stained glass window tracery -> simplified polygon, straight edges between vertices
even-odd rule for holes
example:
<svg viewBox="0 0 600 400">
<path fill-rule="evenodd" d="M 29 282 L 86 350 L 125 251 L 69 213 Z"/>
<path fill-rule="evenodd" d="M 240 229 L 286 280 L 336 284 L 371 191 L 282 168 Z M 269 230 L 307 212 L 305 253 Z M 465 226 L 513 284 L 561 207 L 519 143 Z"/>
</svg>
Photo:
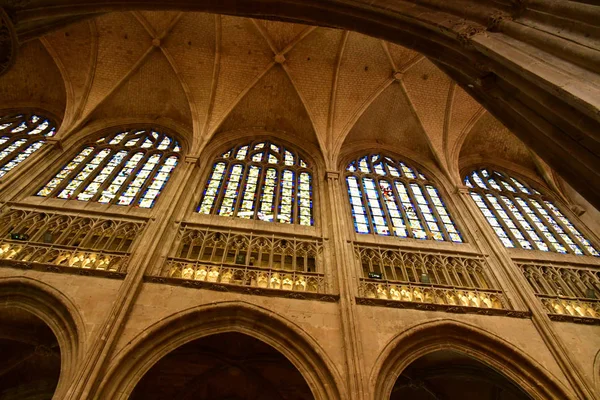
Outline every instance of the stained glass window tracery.
<svg viewBox="0 0 600 400">
<path fill-rule="evenodd" d="M 179 159 L 180 146 L 176 140 L 164 134 L 151 129 L 134 129 L 123 132 L 113 133 L 89 143 L 42 188 L 37 192 L 37 196 L 77 200 L 146 208 L 152 208 L 160 193 L 166 184 L 177 164 Z"/>
<path fill-rule="evenodd" d="M 598 251 L 564 215 L 550 200 L 526 183 L 505 173 L 489 168 L 481 168 L 471 172 L 464 180 L 465 185 L 470 188 L 471 196 L 505 247 L 555 252 L 565 254 L 600 256 Z"/>
<path fill-rule="evenodd" d="M 32 113 L 19 113 L 0 116 L 0 177 L 5 175 L 30 156 L 42 147 L 46 138 L 54 136 L 56 129 L 55 125 L 50 119 L 40 115 Z"/>
<path fill-rule="evenodd" d="M 220 155 L 215 161 L 197 211 L 202 214 L 210 214 L 290 224 L 309 226 L 314 225 L 312 209 L 312 170 L 308 162 L 293 149 L 268 141 L 260 141 L 237 146 Z"/>
<path fill-rule="evenodd" d="M 346 179 L 350 204 L 356 232 L 363 234 L 371 233 L 405 238 L 428 239 L 439 241 L 450 241 L 461 244 L 463 240 L 435 186 L 417 169 L 405 163 L 380 154 L 361 157 L 350 162 L 347 167 Z"/>
</svg>

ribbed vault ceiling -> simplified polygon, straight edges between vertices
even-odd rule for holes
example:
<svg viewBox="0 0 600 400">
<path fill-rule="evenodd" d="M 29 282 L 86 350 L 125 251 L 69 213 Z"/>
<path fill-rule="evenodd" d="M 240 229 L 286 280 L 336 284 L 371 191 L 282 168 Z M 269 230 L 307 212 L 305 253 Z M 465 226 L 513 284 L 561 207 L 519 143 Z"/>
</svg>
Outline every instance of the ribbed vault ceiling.
<svg viewBox="0 0 600 400">
<path fill-rule="evenodd" d="M 188 139 L 192 154 L 198 154 L 215 136 L 250 128 L 284 131 L 299 142 L 320 148 L 328 168 L 335 168 L 341 156 L 359 149 L 379 146 L 417 158 L 421 162 L 435 164 L 450 175 L 458 176 L 459 157 L 488 154 L 528 169 L 535 168 L 531 155 L 523 144 L 426 58 L 411 50 L 357 33 L 327 28 L 198 13 L 160 12 L 127 12 L 106 14 L 24 44 L 17 65 L 0 80 L 1 105 L 31 105 L 46 109 L 64 118 L 57 138 L 67 137 L 89 124 L 115 123 L 126 120 L 153 121 L 171 126 Z"/>
</svg>

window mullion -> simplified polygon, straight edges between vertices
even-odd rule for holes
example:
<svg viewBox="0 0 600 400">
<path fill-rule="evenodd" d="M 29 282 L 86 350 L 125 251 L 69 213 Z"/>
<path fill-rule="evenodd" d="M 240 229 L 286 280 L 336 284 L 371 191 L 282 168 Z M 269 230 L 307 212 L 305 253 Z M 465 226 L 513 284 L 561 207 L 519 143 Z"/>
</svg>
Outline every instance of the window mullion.
<svg viewBox="0 0 600 400">
<path fill-rule="evenodd" d="M 9 138 L 7 141 L 0 145 L 0 152 L 4 151 L 4 150 L 12 145 L 19 140 L 24 139 L 16 135 L 12 136 L 9 136 Z M 17 150 L 23 146 L 19 145 L 15 150 L 8 154 L 4 158 L 0 159 L 0 162 L 7 159 Z"/>
<path fill-rule="evenodd" d="M 273 206 L 273 222 L 278 222 L 279 212 L 279 208 L 281 200 L 284 185 L 283 176 L 284 169 L 282 169 L 277 163 L 275 167 L 277 174 L 277 184 L 275 187 Z"/>
<path fill-rule="evenodd" d="M 421 224 L 425 231 L 428 239 L 434 240 L 433 234 L 430 229 L 424 216 L 420 208 L 420 204 L 418 202 L 413 190 L 412 186 L 410 181 L 405 185 L 407 189 L 407 192 L 412 201 L 413 208 L 414 208 L 418 218 L 421 222 Z M 412 182 L 413 183 L 419 184 L 415 182 Z"/>
<path fill-rule="evenodd" d="M 487 194 L 489 194 L 496 197 L 497 202 L 500 204 L 500 200 L 497 197 L 495 193 L 486 193 L 482 190 L 483 191 L 478 192 L 486 205 L 489 211 L 490 210 L 495 217 L 515 246 L 518 246 L 519 248 L 523 248 L 521 244 L 515 236 L 504 220 L 499 214 L 489 199 L 488 200 Z M 510 216 L 510 213 L 507 214 L 513 223 L 514 225 L 514 222 Z M 506 214 L 506 211 L 503 207 L 503 210 Z M 515 224 L 516 229 L 520 231 Z"/>
<path fill-rule="evenodd" d="M 152 155 L 147 152 L 144 152 L 139 149 L 130 150 L 131 155 L 129 159 L 139 152 L 143 152 L 144 154 L 140 160 L 137 163 L 132 172 L 128 175 L 124 181 L 120 186 L 114 196 L 111 200 L 109 204 L 116 204 L 121 196 L 126 192 L 129 185 L 135 178 L 141 169 Z M 127 163 L 123 162 L 119 171 L 122 171 L 125 167 Z M 130 205 L 133 205 L 135 202 L 136 195 Z"/>
<path fill-rule="evenodd" d="M 406 212 L 404 208 L 404 204 L 401 199 L 400 194 L 397 189 L 396 184 L 404 185 L 403 181 L 398 178 L 392 181 L 392 188 L 394 195 L 394 199 L 400 211 L 401 216 L 404 220 L 407 231 L 407 237 L 415 238 L 410 221 Z"/>
<path fill-rule="evenodd" d="M 527 198 L 523 199 L 528 205 L 530 209 L 532 209 L 534 213 L 538 218 L 541 222 L 549 231 L 560 244 L 562 244 L 565 249 L 568 253 L 574 253 L 570 246 L 564 240 L 561 235 L 557 232 L 549 221 L 542 214 L 534 204 L 533 205 L 528 196 Z M 547 214 L 552 217 L 551 213 Z M 543 238 L 547 240 L 546 236 Z M 556 248 L 555 251 L 559 251 Z M 552 219 L 556 221 L 553 217 Z M 552 245 L 553 249 L 555 247 Z M 544 206 L 540 204 L 542 207 Z M 548 210 L 545 211 L 548 212 Z"/>
<path fill-rule="evenodd" d="M 538 197 L 537 201 L 541 206 L 563 230 L 563 231 L 584 254 L 593 256 L 583 244 L 575 236 L 568 227 L 563 222 L 547 205 L 543 199 L 539 198 Z M 563 240 L 561 235 L 559 235 L 561 242 L 564 242 L 564 246 L 570 253 L 574 253 L 570 246 Z"/>
<path fill-rule="evenodd" d="M 19 134 L 21 134 L 25 137 L 31 137 L 30 132 L 34 131 L 40 124 L 40 121 L 37 122 L 39 123 L 33 124 L 29 123 L 31 120 L 32 115 L 28 115 L 26 119 L 23 121 L 27 121 L 27 128 L 23 131 L 19 132 Z"/>
<path fill-rule="evenodd" d="M 127 162 L 136 152 L 130 152 L 115 168 L 101 184 L 97 190 L 95 194 L 89 201 L 97 201 L 103 191 L 110 185 L 117 175 L 124 167 Z M 123 150 L 123 149 L 114 148 L 112 153 L 108 155 L 106 163 L 100 168 L 100 173 L 105 166 L 111 161 L 113 157 Z"/>
<path fill-rule="evenodd" d="M 71 195 L 70 199 L 77 200 L 77 196 L 92 182 L 104 167 L 108 164 L 110 160 L 116 153 L 114 149 L 108 148 L 110 151 L 98 165 L 93 172 L 89 174 L 73 192 Z M 100 151 L 105 150 L 101 149 Z"/>
<path fill-rule="evenodd" d="M 30 145 L 34 143 L 26 138 L 17 138 L 14 140 L 10 140 L 5 143 L 11 145 L 15 143 L 19 140 L 25 139 L 25 142 L 20 144 L 13 150 L 4 157 L 0 159 L 0 166 L 3 166 L 7 164 L 17 157 Z M 0 149 L 1 152 L 4 149 Z"/>
<path fill-rule="evenodd" d="M 235 166 L 238 165 L 239 161 L 235 162 L 235 160 L 231 162 L 229 161 L 225 161 L 226 165 L 226 168 L 223 175 L 223 182 L 219 189 L 216 198 L 215 196 L 215 201 L 213 210 L 213 214 L 219 215 L 222 204 L 227 188 L 229 187 L 231 174 Z M 219 162 L 217 161 L 215 164 Z M 210 176 L 209 181 L 210 183 Z M 211 174 L 212 177 L 212 171 Z"/>
<path fill-rule="evenodd" d="M 497 193 L 497 191 L 493 191 L 493 192 L 488 189 L 488 193 L 484 194 L 485 202 L 492 207 L 488 207 L 496 217 L 498 221 L 502 226 L 507 234 L 519 247 L 525 249 L 518 239 L 514 234 L 509 226 L 505 220 L 496 209 L 492 203 L 486 195 L 489 194 L 495 198 L 497 203 L 508 218 L 515 228 L 521 235 L 525 241 L 532 245 L 527 235 L 527 234 L 516 219 L 516 218 L 513 214 L 506 206 L 503 202 L 500 197 L 502 194 Z"/>
<path fill-rule="evenodd" d="M 256 193 L 255 197 L 253 201 L 253 220 L 259 220 L 258 215 L 260 211 L 260 199 L 262 198 L 267 171 L 267 165 L 264 161 L 265 157 L 263 153 L 262 161 L 258 167 L 260 168 L 260 172 L 259 176 L 257 180 L 257 186 Z"/>
<path fill-rule="evenodd" d="M 554 247 L 543 232 L 535 222 L 531 218 L 528 214 L 519 203 L 516 198 L 518 197 L 527 203 L 530 209 L 535 210 L 535 208 L 528 202 L 528 198 L 523 198 L 523 196 L 518 196 L 514 195 L 512 199 L 513 203 L 529 224 L 534 230 L 537 234 L 548 247 L 548 249 L 554 249 Z M 543 218 L 539 218 L 544 226 L 548 227 Z M 532 245 L 538 246 L 534 243 Z"/>
<path fill-rule="evenodd" d="M 385 199 L 384 194 L 380 186 L 380 180 L 381 178 L 377 177 L 373 177 L 374 182 L 378 197 L 380 200 L 380 204 L 382 207 L 383 217 L 387 224 L 390 236 L 395 236 L 395 228 L 392 223 L 391 216 L 389 211 L 387 202 Z"/>
<path fill-rule="evenodd" d="M 294 177 L 294 184 L 292 190 L 292 208 L 291 212 L 292 216 L 292 220 L 294 224 L 301 224 L 300 217 L 299 201 L 300 199 L 300 173 L 299 169 L 295 166 L 290 166 L 292 172 Z"/>
<path fill-rule="evenodd" d="M 15 115 L 12 119 L 12 122 L 6 121 L 0 121 L 0 124 L 7 123 L 7 122 L 11 124 L 11 125 L 5 128 L 4 129 L 8 135 L 12 134 L 12 130 L 19 126 L 20 124 L 23 120 L 22 118 L 17 118 Z M 30 116 L 31 115 L 27 116 L 26 120 L 28 120 L 32 117 Z"/>
<path fill-rule="evenodd" d="M 77 199 L 78 194 L 82 192 L 93 180 L 100 172 L 109 161 L 115 153 L 114 154 L 114 149 L 109 148 L 102 148 L 98 151 L 93 154 L 95 155 L 99 154 L 102 150 L 108 149 L 109 152 L 102 160 L 98 165 L 78 186 L 73 192 L 70 196 L 70 199 Z M 88 165 L 88 161 L 84 166 Z M 84 169 L 82 168 L 80 172 Z"/>
<path fill-rule="evenodd" d="M 147 188 L 154 182 L 154 178 L 158 173 L 160 169 L 165 163 L 173 154 L 162 153 L 158 161 L 150 172 L 134 197 L 130 205 L 134 205 L 138 203 L 144 195 Z M 159 153 L 155 153 L 153 154 L 148 154 L 146 159 L 143 163 L 139 164 L 135 171 L 132 173 L 133 179 L 135 179 L 148 160 L 155 154 Z M 155 199 L 157 199 L 160 194 L 164 188 L 159 189 L 159 193 L 156 195 Z M 174 168 L 169 174 L 169 178 L 174 172 Z M 179 156 L 178 158 L 178 164 L 179 162 Z M 166 180 L 165 183 L 166 186 Z"/>
<path fill-rule="evenodd" d="M 238 184 L 238 188 L 237 195 L 234 205 L 232 216 L 237 217 L 240 208 L 243 201 L 244 195 L 246 191 L 246 185 L 248 177 L 250 171 L 252 166 L 249 161 L 247 161 L 242 172 L 242 176 Z"/>
<path fill-rule="evenodd" d="M 55 197 L 63 190 L 68 186 L 72 179 L 80 173 L 99 152 L 103 150 L 102 148 L 93 147 L 93 150 L 87 155 L 85 159 L 78 163 L 78 165 L 69 173 L 65 177 L 61 179 L 60 183 L 56 186 L 54 190 L 45 197 Z M 75 158 L 84 150 L 87 146 L 78 153 L 78 154 L 65 164 L 63 168 L 51 177 L 50 181 L 47 182 L 40 190 L 44 187 L 70 163 Z"/>
<path fill-rule="evenodd" d="M 374 223 L 374 218 L 368 198 L 366 192 L 366 187 L 364 181 L 366 175 L 362 174 L 354 175 L 359 183 L 359 187 L 361 190 L 361 195 L 364 207 L 367 215 L 367 219 L 369 224 L 370 229 L 370 233 L 376 234 L 376 231 Z"/>
<path fill-rule="evenodd" d="M 426 187 L 426 185 L 419 185 L 431 211 L 436 218 L 436 222 L 440 231 L 443 235 L 446 240 L 452 242 L 449 233 L 446 228 L 446 225 L 442 219 L 440 214 L 438 212 L 437 208 Z M 449 219 L 451 220 L 450 213 L 446 210 Z"/>
</svg>

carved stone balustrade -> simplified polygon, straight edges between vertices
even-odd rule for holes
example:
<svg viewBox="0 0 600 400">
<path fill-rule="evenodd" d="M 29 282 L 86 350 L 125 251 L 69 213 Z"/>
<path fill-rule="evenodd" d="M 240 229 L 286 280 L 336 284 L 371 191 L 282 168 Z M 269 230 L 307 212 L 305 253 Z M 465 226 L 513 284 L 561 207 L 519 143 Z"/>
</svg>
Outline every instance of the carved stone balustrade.
<svg viewBox="0 0 600 400">
<path fill-rule="evenodd" d="M 383 281 L 363 278 L 360 282 L 359 291 L 360 297 L 402 301 L 452 306 L 485 308 L 496 309 L 505 309 L 509 308 L 500 290 L 484 290 L 473 288 L 443 287 L 445 286 Z"/>
<path fill-rule="evenodd" d="M 462 254 L 455 254 L 377 246 L 354 243 L 355 255 L 363 270 L 363 275 L 359 283 L 357 304 L 380 305 L 399 308 L 411 308 L 457 312 L 470 312 L 494 315 L 507 315 L 519 317 L 528 317 L 528 313 L 514 311 L 509 301 L 499 287 L 492 275 L 488 273 L 488 267 L 484 258 L 478 255 Z"/>
<path fill-rule="evenodd" d="M 338 296 L 332 296 L 325 274 L 320 272 L 323 244 L 320 239 L 295 237 L 282 235 L 258 234 L 254 232 L 228 231 L 207 227 L 197 227 L 185 224 L 179 229 L 178 238 L 173 245 L 171 255 L 160 269 L 146 279 L 152 282 L 168 283 L 214 290 L 243 292 L 247 293 L 298 298 L 314 298 L 327 301 L 335 301 Z"/>
<path fill-rule="evenodd" d="M 6 207 L 0 215 L 0 265 L 19 268 L 30 268 L 58 272 L 74 272 L 93 275 L 107 275 L 113 277 L 121 277 L 125 275 L 132 243 L 144 227 L 145 222 L 135 222 L 103 217 L 87 217 Z"/>
<path fill-rule="evenodd" d="M 537 296 L 548 311 L 551 320 L 596 324 L 600 324 L 600 269 L 592 267 L 533 262 L 520 262 L 518 265 Z"/>
<path fill-rule="evenodd" d="M 291 291 L 304 293 L 325 294 L 327 290 L 325 274 L 275 269 L 268 269 L 246 266 L 238 266 L 225 264 L 217 265 L 178 259 L 168 259 L 163 269 L 161 276 L 167 278 L 173 278 L 181 280 L 194 281 L 194 283 L 188 282 L 180 282 L 180 284 L 220 290 L 230 290 L 234 291 L 237 289 L 226 289 L 218 285 L 233 285 L 261 289 L 272 289 L 284 291 Z M 207 283 L 205 285 L 199 284 L 199 282 Z"/>
<path fill-rule="evenodd" d="M 34 268 L 58 272 L 63 271 L 67 268 L 77 268 L 82 270 L 125 273 L 129 256 L 125 253 L 102 251 L 92 251 L 65 246 L 49 246 L 23 243 L 20 241 L 4 240 L 0 242 L 0 265 L 22 268 Z"/>
</svg>

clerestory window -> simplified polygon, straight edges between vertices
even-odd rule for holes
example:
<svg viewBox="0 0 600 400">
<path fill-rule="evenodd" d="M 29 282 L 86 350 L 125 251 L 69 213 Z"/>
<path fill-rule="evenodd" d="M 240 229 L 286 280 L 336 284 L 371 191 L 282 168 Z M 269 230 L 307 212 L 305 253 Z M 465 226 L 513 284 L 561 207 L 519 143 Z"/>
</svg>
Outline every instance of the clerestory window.
<svg viewBox="0 0 600 400">
<path fill-rule="evenodd" d="M 445 205 L 437 188 L 429 181 L 425 175 L 409 164 L 381 154 L 373 154 L 351 161 L 346 168 L 346 179 L 350 203 L 356 232 L 362 234 L 374 233 L 379 235 L 396 236 L 403 238 L 429 239 L 439 241 L 464 242 Z"/>
<path fill-rule="evenodd" d="M 5 175 L 42 147 L 46 138 L 54 136 L 56 129 L 54 122 L 44 116 L 33 113 L 20 113 L 0 116 L 0 177 Z"/>
<path fill-rule="evenodd" d="M 217 157 L 214 164 L 197 211 L 202 214 L 209 214 L 289 224 L 297 224 L 307 226 L 313 225 L 312 170 L 310 164 L 293 149 L 268 141 L 257 141 L 249 144 L 238 145 Z"/>
<path fill-rule="evenodd" d="M 130 206 L 137 206 L 143 208 L 152 208 L 179 161 L 180 145 L 174 138 L 151 129 L 134 129 L 129 131 L 113 133 L 99 139 L 88 142 L 72 160 L 68 163 L 41 189 L 37 192 L 38 196 Z"/>
<path fill-rule="evenodd" d="M 490 168 L 481 168 L 471 172 L 464 180 L 466 186 L 470 188 L 471 196 L 505 247 L 556 252 L 564 254 L 589 255 L 600 256 L 597 250 L 568 219 L 550 199 L 526 183 L 507 174 Z"/>
</svg>

